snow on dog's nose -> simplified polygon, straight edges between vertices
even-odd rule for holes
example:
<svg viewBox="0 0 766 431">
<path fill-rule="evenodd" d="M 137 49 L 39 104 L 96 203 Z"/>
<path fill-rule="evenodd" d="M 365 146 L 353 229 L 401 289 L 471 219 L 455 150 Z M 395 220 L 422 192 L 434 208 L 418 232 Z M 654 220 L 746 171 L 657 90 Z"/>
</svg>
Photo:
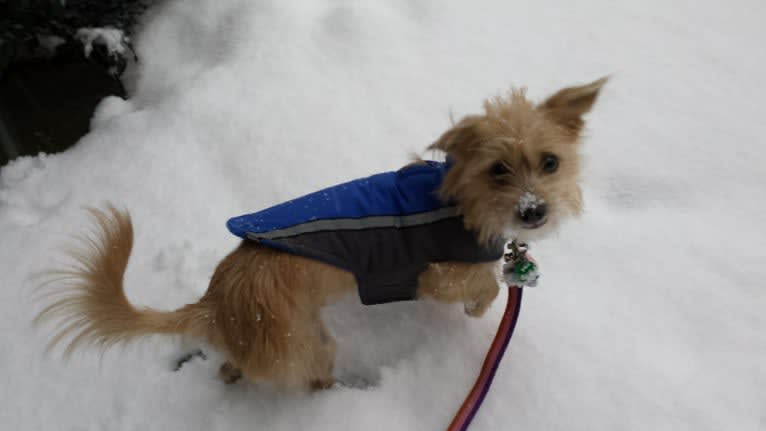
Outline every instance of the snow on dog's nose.
<svg viewBox="0 0 766 431">
<path fill-rule="evenodd" d="M 546 221 L 547 207 L 543 199 L 531 192 L 527 191 L 521 196 L 517 205 L 518 212 L 517 214 L 522 223 L 524 228 L 533 229 L 542 226 Z"/>
</svg>

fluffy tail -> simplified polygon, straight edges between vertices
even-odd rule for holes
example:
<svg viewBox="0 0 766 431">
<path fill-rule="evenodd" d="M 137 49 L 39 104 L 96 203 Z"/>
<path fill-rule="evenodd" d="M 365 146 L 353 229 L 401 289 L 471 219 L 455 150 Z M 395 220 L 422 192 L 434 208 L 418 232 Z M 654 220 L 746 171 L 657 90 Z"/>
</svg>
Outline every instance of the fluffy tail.
<svg viewBox="0 0 766 431">
<path fill-rule="evenodd" d="M 77 248 L 69 253 L 74 259 L 74 264 L 68 269 L 48 271 L 41 274 L 44 279 L 41 285 L 46 299 L 51 302 L 36 317 L 36 322 L 58 319 L 57 332 L 49 344 L 49 349 L 71 336 L 64 355 L 69 355 L 73 350 L 83 345 L 94 345 L 103 348 L 149 334 L 179 334 L 200 335 L 207 320 L 207 312 L 201 304 L 192 304 L 175 311 L 163 312 L 150 309 L 138 309 L 130 304 L 125 295 L 123 287 L 123 276 L 130 257 L 133 241 L 133 228 L 129 214 L 108 205 L 107 210 L 88 209 L 98 226 L 91 236 L 83 239 Z"/>
</svg>

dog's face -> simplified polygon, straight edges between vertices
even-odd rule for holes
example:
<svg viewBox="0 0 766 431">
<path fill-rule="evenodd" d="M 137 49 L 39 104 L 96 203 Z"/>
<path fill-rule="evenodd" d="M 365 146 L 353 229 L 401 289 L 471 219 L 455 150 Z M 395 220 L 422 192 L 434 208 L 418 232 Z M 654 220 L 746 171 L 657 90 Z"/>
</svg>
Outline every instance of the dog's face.
<svg viewBox="0 0 766 431">
<path fill-rule="evenodd" d="M 578 215 L 582 210 L 582 198 L 579 183 L 579 142 L 584 123 L 582 116 L 592 108 L 606 77 L 587 85 L 562 89 L 539 105 L 535 105 L 526 98 L 523 90 L 515 90 L 506 98 L 497 97 L 486 101 L 484 115 L 468 116 L 442 135 L 430 148 L 445 151 L 453 164 L 446 176 L 440 192 L 443 198 L 455 200 L 463 216 L 467 228 L 478 232 L 482 242 L 494 237 L 527 241 L 540 238 L 551 232 L 560 221 L 569 216 Z"/>
</svg>

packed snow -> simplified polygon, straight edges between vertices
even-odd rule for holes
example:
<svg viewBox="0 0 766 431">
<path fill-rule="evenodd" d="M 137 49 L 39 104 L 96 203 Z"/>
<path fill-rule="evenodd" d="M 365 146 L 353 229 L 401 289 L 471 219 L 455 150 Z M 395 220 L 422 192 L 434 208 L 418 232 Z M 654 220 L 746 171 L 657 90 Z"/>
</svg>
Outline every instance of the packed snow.
<svg viewBox="0 0 766 431">
<path fill-rule="evenodd" d="M 209 349 L 173 373 L 173 359 L 204 345 L 159 336 L 103 354 L 87 350 L 64 362 L 57 351 L 43 355 L 51 328 L 33 328 L 30 322 L 39 309 L 29 275 L 62 262 L 61 247 L 90 228 L 83 207 L 110 201 L 131 211 L 136 229 L 135 250 L 126 275 L 127 295 L 133 303 L 169 310 L 196 300 L 204 291 L 215 264 L 238 243 L 225 229 L 226 219 L 347 180 L 400 167 L 449 127 L 449 118 L 480 111 L 482 99 L 524 84 L 537 101 L 565 85 L 588 82 L 610 72 L 613 76 L 589 118 L 584 185 L 587 212 L 551 238 L 531 246 L 544 274 L 538 287 L 527 290 L 516 335 L 472 430 L 766 430 L 766 277 L 765 124 L 761 103 L 766 100 L 764 2 L 602 1 L 477 2 L 424 0 L 332 0 L 302 2 L 235 0 L 167 0 L 150 9 L 135 43 L 141 61 L 126 74 L 130 100 L 106 98 L 95 112 L 90 133 L 64 154 L 19 158 L 0 169 L 0 430 L 436 430 L 445 428 L 473 382 L 502 312 L 502 296 L 481 320 L 465 316 L 461 308 L 414 301 L 365 308 L 353 295 L 323 313 L 340 346 L 336 372 L 349 386 L 311 394 L 280 393 L 260 384 L 224 385 L 215 377 L 220 358 Z"/>
</svg>

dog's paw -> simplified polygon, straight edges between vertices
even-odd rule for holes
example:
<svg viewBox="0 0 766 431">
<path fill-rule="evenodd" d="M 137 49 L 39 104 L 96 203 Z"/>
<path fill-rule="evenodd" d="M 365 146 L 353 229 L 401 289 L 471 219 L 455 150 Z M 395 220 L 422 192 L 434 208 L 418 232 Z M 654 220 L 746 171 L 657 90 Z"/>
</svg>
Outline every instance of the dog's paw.
<svg viewBox="0 0 766 431">
<path fill-rule="evenodd" d="M 218 375 L 221 380 L 226 384 L 231 384 L 235 383 L 243 377 L 241 370 L 227 361 L 222 364 L 219 370 Z"/>
<path fill-rule="evenodd" d="M 464 310 L 465 314 L 474 317 L 481 317 L 486 311 L 490 304 L 490 302 L 486 302 L 475 300 L 469 300 L 464 303 Z"/>
<path fill-rule="evenodd" d="M 484 315 L 487 310 L 499 293 L 499 286 L 496 280 L 492 280 L 491 282 L 483 283 L 478 283 L 472 286 L 464 292 L 464 297 L 463 302 L 465 314 L 474 317 L 480 317 Z"/>
</svg>

